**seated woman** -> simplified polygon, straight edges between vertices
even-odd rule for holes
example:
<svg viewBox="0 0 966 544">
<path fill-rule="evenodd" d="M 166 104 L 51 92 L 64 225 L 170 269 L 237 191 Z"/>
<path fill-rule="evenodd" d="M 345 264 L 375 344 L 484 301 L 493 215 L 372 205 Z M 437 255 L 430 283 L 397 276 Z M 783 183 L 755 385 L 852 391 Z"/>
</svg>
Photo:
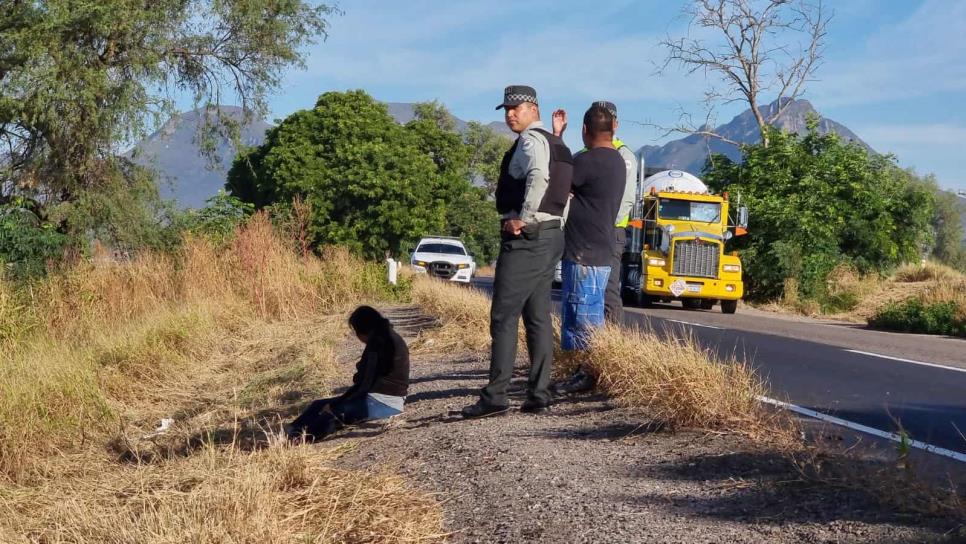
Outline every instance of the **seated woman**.
<svg viewBox="0 0 966 544">
<path fill-rule="evenodd" d="M 391 323 L 372 307 L 362 305 L 350 315 L 349 324 L 359 339 L 366 347 L 356 367 L 352 385 L 342 396 L 314 401 L 289 427 L 288 433 L 289 439 L 300 439 L 303 435 L 309 440 L 321 439 L 345 426 L 369 420 L 389 418 L 402 412 L 409 382 L 409 354 L 407 344 L 392 328 Z"/>
</svg>

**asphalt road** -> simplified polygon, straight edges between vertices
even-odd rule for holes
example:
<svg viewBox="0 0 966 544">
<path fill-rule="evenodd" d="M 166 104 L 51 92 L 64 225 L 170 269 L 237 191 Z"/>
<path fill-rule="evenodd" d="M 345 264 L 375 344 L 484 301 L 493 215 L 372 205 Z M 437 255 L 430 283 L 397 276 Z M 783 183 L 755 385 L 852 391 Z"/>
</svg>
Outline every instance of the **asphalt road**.
<svg viewBox="0 0 966 544">
<path fill-rule="evenodd" d="M 652 328 L 663 335 L 692 334 L 701 346 L 724 356 L 734 355 L 750 364 L 768 383 L 771 397 L 801 407 L 887 432 L 896 432 L 901 426 L 913 439 L 966 455 L 966 340 L 953 338 L 872 331 L 853 325 L 773 314 L 742 307 L 733 315 L 721 314 L 719 308 L 707 311 L 685 310 L 675 303 L 645 309 L 625 307 L 625 324 Z M 487 292 L 492 288 L 492 278 L 477 278 L 475 285 Z M 554 292 L 555 299 L 559 300 L 559 291 Z"/>
</svg>

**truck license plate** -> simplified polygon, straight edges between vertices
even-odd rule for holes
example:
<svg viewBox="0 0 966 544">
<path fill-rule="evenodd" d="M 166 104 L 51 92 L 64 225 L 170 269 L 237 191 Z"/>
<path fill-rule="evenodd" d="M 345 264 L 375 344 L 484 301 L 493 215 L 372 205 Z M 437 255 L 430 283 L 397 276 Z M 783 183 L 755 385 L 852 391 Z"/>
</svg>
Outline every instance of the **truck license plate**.
<svg viewBox="0 0 966 544">
<path fill-rule="evenodd" d="M 701 285 L 688 285 L 687 287 L 687 291 L 689 292 L 696 293 L 700 293 L 701 289 Z"/>
</svg>

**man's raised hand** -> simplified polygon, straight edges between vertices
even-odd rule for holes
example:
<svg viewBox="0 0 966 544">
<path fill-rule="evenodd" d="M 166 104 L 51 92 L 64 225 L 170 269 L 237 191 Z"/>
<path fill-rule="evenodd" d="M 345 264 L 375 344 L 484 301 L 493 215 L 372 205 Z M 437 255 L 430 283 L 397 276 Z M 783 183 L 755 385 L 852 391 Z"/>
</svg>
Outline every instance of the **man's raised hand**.
<svg viewBox="0 0 966 544">
<path fill-rule="evenodd" d="M 553 134 L 559 137 L 561 137 L 567 126 L 568 119 L 567 116 L 567 112 L 563 109 L 557 109 L 552 114 L 552 118 Z"/>
</svg>

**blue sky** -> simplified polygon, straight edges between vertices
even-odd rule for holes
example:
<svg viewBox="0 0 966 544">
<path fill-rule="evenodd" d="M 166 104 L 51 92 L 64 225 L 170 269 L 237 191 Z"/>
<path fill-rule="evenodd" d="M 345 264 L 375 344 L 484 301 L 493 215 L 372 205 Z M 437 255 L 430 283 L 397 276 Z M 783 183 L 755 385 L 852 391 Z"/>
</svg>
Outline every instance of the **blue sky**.
<svg viewBox="0 0 966 544">
<path fill-rule="evenodd" d="M 493 106 L 500 101 L 504 85 L 518 83 L 536 86 L 545 117 L 553 107 L 564 107 L 579 116 L 592 100 L 606 98 L 617 102 L 622 123 L 620 135 L 633 148 L 672 139 L 641 123 L 674 124 L 682 110 L 703 116 L 702 96 L 708 84 L 702 73 L 688 76 L 677 67 L 659 76 L 654 73 L 666 54 L 658 43 L 664 36 L 686 36 L 689 26 L 680 11 L 685 2 L 648 0 L 583 1 L 567 0 L 500 0 L 445 2 L 441 0 L 344 0 L 339 4 L 345 14 L 332 19 L 330 38 L 308 50 L 308 68 L 287 73 L 281 90 L 269 101 L 274 118 L 314 105 L 315 98 L 324 91 L 363 88 L 379 100 L 390 102 L 442 101 L 460 118 L 489 122 L 503 119 Z M 896 153 L 901 165 L 936 175 L 942 187 L 966 191 L 966 0 L 825 0 L 835 13 L 829 28 L 826 59 L 804 94 L 824 116 L 845 124 L 878 151 Z M 739 104 L 718 107 L 716 122 L 725 123 L 746 107 Z"/>
</svg>

